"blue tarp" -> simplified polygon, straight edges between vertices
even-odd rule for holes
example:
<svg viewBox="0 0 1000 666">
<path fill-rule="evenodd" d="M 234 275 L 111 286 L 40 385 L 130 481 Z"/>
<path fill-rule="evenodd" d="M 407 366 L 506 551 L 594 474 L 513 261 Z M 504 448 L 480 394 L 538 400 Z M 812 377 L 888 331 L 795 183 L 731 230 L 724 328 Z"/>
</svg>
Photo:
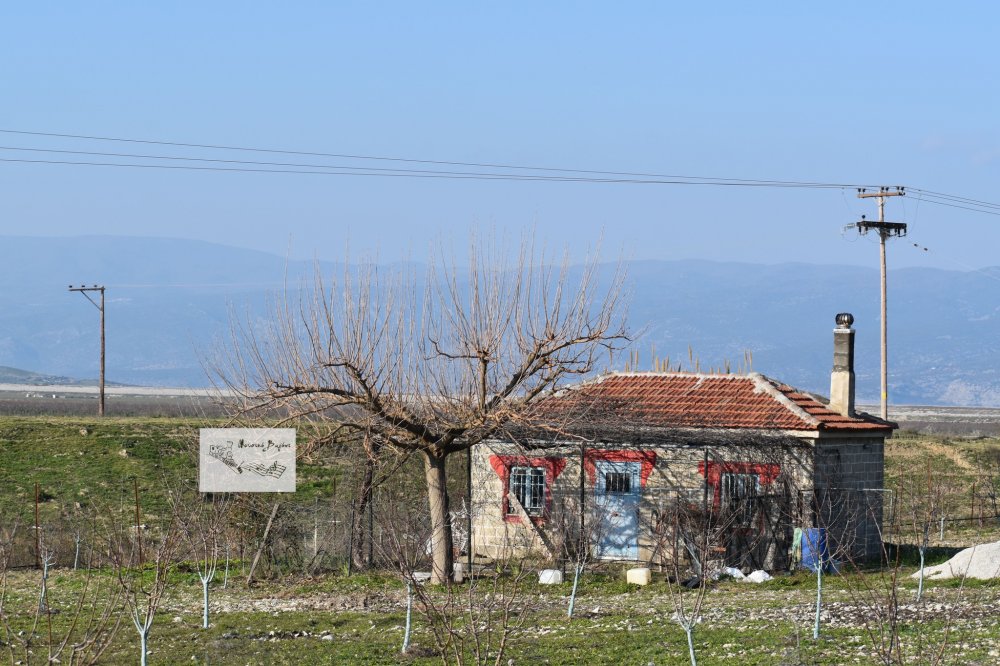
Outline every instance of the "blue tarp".
<svg viewBox="0 0 1000 666">
<path fill-rule="evenodd" d="M 819 566 L 823 566 L 825 572 L 833 572 L 833 564 L 830 557 L 828 546 L 826 530 L 822 528 L 802 528 L 801 533 L 801 566 L 815 573 Z"/>
</svg>

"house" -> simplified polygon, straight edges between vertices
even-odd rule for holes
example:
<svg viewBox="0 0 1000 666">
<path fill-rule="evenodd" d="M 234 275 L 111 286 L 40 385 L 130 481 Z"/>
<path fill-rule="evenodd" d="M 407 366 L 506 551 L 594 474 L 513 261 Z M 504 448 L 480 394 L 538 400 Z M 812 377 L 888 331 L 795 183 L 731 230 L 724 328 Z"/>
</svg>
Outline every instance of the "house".
<svg viewBox="0 0 1000 666">
<path fill-rule="evenodd" d="M 679 556 L 693 558 L 693 525 L 712 526 L 712 555 L 732 566 L 778 569 L 788 565 L 795 527 L 825 527 L 834 556 L 869 559 L 880 555 L 883 504 L 884 442 L 895 425 L 854 410 L 853 316 L 840 313 L 834 333 L 834 361 L 829 402 L 761 374 L 713 374 L 674 372 L 615 372 L 562 390 L 539 402 L 528 423 L 472 448 L 473 527 L 472 546 L 476 554 L 492 557 L 533 553 L 556 560 L 585 552 L 588 556 L 664 564 Z"/>
</svg>

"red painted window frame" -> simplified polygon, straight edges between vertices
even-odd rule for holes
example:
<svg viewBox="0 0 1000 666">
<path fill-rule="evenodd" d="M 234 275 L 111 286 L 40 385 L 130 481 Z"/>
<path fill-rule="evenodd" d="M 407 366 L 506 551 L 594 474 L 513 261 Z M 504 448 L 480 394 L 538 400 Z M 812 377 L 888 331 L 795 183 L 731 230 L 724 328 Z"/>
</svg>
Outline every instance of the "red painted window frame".
<svg viewBox="0 0 1000 666">
<path fill-rule="evenodd" d="M 502 504 L 501 509 L 505 522 L 522 523 L 521 515 L 509 513 L 510 474 L 513 467 L 542 467 L 545 471 L 544 506 L 542 516 L 528 516 L 534 524 L 544 524 L 552 502 L 552 485 L 556 479 L 566 467 L 567 461 L 564 457 L 530 457 L 519 455 L 491 455 L 488 460 L 492 468 L 500 478 L 503 489 Z"/>
<path fill-rule="evenodd" d="M 699 461 L 698 466 L 698 472 L 705 478 L 708 485 L 712 488 L 713 500 L 713 508 L 719 508 L 721 501 L 721 486 L 720 481 L 722 474 L 730 473 L 737 474 L 756 474 L 761 486 L 769 485 L 777 479 L 781 472 L 781 464 L 773 463 L 760 463 L 729 461 L 718 462 L 709 460 L 706 474 L 706 466 L 704 461 Z"/>
</svg>

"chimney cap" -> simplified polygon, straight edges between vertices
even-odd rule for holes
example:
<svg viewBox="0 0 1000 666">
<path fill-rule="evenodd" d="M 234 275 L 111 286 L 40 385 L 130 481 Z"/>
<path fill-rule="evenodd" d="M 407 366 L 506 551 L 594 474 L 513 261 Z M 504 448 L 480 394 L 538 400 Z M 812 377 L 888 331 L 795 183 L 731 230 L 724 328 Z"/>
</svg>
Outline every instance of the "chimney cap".
<svg viewBox="0 0 1000 666">
<path fill-rule="evenodd" d="M 854 321 L 854 316 L 850 313 L 838 313 L 835 319 L 836 323 L 839 328 L 849 329 Z"/>
</svg>

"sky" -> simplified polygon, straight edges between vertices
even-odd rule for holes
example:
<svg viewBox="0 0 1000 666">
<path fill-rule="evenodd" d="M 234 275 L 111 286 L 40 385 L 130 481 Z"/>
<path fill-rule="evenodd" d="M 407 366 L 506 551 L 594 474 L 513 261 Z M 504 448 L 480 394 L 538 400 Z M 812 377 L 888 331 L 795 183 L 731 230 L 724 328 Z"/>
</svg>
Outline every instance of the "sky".
<svg viewBox="0 0 1000 666">
<path fill-rule="evenodd" d="M 424 160 L 743 179 L 902 186 L 996 202 L 1000 161 L 996 36 L 1000 7 L 991 3 L 877 3 L 298 2 L 38 3 L 4 3 L 0 12 L 0 130 L 5 130 Z M 547 247 L 580 255 L 599 244 L 604 254 L 644 260 L 701 259 L 763 263 L 795 262 L 876 265 L 877 243 L 843 227 L 876 210 L 851 187 L 816 189 L 632 183 L 455 179 L 93 166 L 0 161 L 0 235 L 66 236 L 100 234 L 194 238 L 302 258 L 341 259 L 349 252 L 420 260 L 440 242 L 464 246 L 470 230 L 512 239 L 530 232 Z M 891 241 L 890 267 L 927 266 L 966 270 L 999 264 L 1000 216 L 920 201 L 920 195 L 889 200 L 886 219 L 911 225 L 908 238 Z M 344 166 L 499 172 L 494 169 L 88 140 L 0 132 L 0 158 L 298 170 L 304 169 L 39 151 L 75 151 Z"/>
</svg>

